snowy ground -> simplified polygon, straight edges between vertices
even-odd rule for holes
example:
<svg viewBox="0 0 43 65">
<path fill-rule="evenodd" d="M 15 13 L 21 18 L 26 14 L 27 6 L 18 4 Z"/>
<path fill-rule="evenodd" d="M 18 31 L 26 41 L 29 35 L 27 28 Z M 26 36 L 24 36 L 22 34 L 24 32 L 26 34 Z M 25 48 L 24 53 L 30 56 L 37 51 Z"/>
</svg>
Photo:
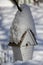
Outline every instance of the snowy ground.
<svg viewBox="0 0 43 65">
<path fill-rule="evenodd" d="M 39 7 L 31 5 L 30 6 L 32 13 L 35 23 L 36 30 L 37 34 L 37 37 L 36 37 L 39 44 L 38 45 L 34 47 L 34 51 L 33 58 L 31 61 L 24 62 L 20 61 L 14 63 L 16 64 L 13 65 L 43 65 L 43 5 L 40 5 Z M 8 43 L 9 39 L 9 30 L 13 19 L 16 11 L 17 10 L 13 7 L 6 7 L 8 8 L 4 7 L 0 7 L 0 41 L 1 45 L 3 43 L 7 44 L 5 43 Z M 8 64 L 7 65 L 11 64 L 9 65 L 12 65 L 12 63 L 6 63 Z M 6 65 L 7 64 L 3 64 L 4 65 Z"/>
</svg>

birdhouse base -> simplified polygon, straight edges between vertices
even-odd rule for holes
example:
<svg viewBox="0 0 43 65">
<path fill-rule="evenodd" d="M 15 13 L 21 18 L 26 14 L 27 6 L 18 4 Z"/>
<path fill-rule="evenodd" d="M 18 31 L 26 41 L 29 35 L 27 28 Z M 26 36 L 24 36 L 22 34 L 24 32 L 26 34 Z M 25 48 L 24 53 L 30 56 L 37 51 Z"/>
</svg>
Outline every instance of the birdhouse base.
<svg viewBox="0 0 43 65">
<path fill-rule="evenodd" d="M 23 61 L 27 61 L 32 59 L 33 55 L 33 51 L 34 47 L 32 46 L 29 46 L 25 47 L 13 47 L 13 53 L 15 61 L 19 60 Z"/>
</svg>

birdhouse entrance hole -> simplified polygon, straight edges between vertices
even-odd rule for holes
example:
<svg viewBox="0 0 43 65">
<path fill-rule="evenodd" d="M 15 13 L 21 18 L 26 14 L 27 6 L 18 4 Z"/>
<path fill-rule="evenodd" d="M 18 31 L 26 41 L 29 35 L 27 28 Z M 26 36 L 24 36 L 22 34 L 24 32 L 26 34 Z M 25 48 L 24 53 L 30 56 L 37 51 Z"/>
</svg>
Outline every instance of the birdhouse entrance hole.
<svg viewBox="0 0 43 65">
<path fill-rule="evenodd" d="M 25 45 L 28 46 L 28 44 Z"/>
</svg>

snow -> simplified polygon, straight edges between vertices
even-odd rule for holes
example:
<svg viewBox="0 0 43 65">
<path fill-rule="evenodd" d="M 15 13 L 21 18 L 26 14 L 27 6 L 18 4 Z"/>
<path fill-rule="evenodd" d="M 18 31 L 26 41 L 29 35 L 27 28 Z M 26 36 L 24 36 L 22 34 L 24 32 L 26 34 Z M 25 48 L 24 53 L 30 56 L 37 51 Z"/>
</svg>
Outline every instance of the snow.
<svg viewBox="0 0 43 65">
<path fill-rule="evenodd" d="M 43 5 L 41 5 L 38 7 L 37 6 L 34 6 L 32 5 L 30 6 L 35 23 L 35 27 L 36 27 L 37 37 L 36 38 L 37 38 L 37 41 L 39 44 L 38 45 L 34 47 L 33 59 L 26 62 L 23 62 L 23 61 L 18 61 L 14 63 L 7 63 L 7 64 L 2 64 L 2 65 L 43 65 Z M 1 44 L 3 42 L 4 43 L 6 42 L 5 40 L 8 40 L 9 39 L 9 35 L 8 35 L 9 33 L 8 32 L 9 32 L 9 29 L 11 25 L 10 25 L 12 22 L 11 22 L 13 19 L 12 18 L 14 18 L 14 15 L 15 15 L 15 11 L 17 11 L 14 8 L 1 8 L 0 12 L 2 12 L 0 13 L 1 16 L 0 17 L 1 22 L 0 22 L 0 30 L 1 32 L 0 32 L 0 36 L 1 34 L 4 35 L 3 38 L 1 37 L 0 38 L 2 38 L 0 41 Z M 1 13 L 3 14 L 2 16 Z M 5 18 L 5 16 L 7 17 Z M 12 13 L 12 12 L 14 12 Z M 5 20 L 5 19 L 7 19 Z M 7 22 L 9 22 L 7 23 Z M 3 24 L 5 24 L 3 25 Z M 9 26 L 9 28 L 8 27 Z M 2 42 L 1 41 L 2 40 Z M 4 21 L 3 21 L 4 20 Z M 6 21 L 6 22 L 5 21 Z M 9 24 L 9 25 L 8 25 Z M 5 38 L 5 39 L 4 39 Z M 3 41 L 4 40 L 4 41 Z"/>
<path fill-rule="evenodd" d="M 9 1 L 11 0 L 0 0 L 0 6 L 3 7 L 8 7 L 9 6 L 10 7 L 14 5 Z"/>
<path fill-rule="evenodd" d="M 39 61 L 32 61 L 30 60 L 26 62 L 20 61 L 18 61 L 14 63 L 5 63 L 7 64 L 3 63 L 2 65 L 43 65 L 43 62 Z"/>
</svg>

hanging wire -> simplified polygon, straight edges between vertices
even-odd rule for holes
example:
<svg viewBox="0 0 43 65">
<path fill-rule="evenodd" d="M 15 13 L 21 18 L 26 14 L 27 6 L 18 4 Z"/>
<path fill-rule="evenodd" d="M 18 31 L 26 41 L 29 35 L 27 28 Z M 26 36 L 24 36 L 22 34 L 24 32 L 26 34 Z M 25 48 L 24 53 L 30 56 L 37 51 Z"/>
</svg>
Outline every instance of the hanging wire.
<svg viewBox="0 0 43 65">
<path fill-rule="evenodd" d="M 20 8 L 16 0 L 9 0 L 14 4 L 15 4 L 20 12 L 22 12 L 21 6 Z"/>
</svg>

